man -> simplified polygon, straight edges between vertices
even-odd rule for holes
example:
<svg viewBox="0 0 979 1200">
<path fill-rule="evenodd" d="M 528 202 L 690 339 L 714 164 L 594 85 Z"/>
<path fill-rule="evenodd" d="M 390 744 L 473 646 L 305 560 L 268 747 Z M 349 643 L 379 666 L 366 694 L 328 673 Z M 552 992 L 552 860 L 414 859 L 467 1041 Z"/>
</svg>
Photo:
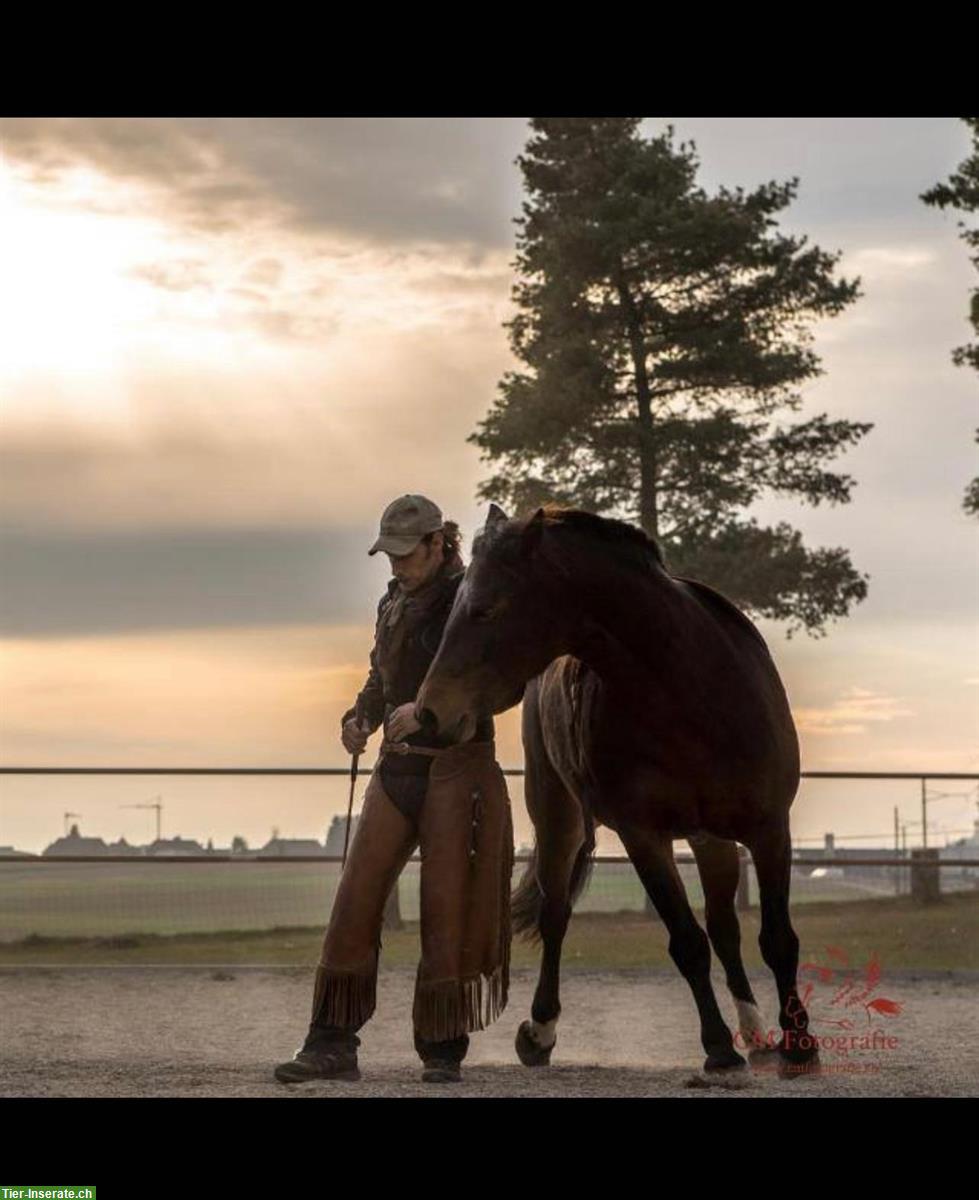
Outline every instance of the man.
<svg viewBox="0 0 979 1200">
<path fill-rule="evenodd" d="M 415 698 L 438 647 L 464 571 L 456 523 L 444 520 L 438 507 L 422 495 L 407 494 L 389 504 L 381 518 L 380 534 L 368 553 L 386 552 L 394 576 L 379 604 L 369 677 L 353 708 L 343 714 L 341 740 L 348 753 L 362 753 L 369 735 L 384 722 L 386 736 L 366 790 L 361 816 L 335 899 L 316 974 L 312 1019 L 303 1048 L 274 1071 L 281 1083 L 326 1078 L 359 1079 L 357 1032 L 374 1013 L 381 928 L 386 900 L 409 856 L 420 846 L 422 956 L 417 975 L 412 1015 L 415 1047 L 424 1065 L 422 1078 L 429 1082 L 458 1082 L 471 1031 L 486 1027 L 505 1007 L 509 980 L 509 896 L 513 857 L 512 823 L 504 776 L 495 760 L 493 717 L 482 718 L 469 742 L 445 748 L 424 731 L 414 715 Z"/>
</svg>

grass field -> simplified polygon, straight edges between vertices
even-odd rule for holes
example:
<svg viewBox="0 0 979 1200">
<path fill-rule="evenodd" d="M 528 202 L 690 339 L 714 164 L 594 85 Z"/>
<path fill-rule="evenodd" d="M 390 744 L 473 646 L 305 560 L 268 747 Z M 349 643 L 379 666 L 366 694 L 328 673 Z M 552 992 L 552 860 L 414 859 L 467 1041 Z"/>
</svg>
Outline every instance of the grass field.
<svg viewBox="0 0 979 1200">
<path fill-rule="evenodd" d="M 0 944 L 35 935 L 50 937 L 107 937 L 115 935 L 209 933 L 227 929 L 260 931 L 281 927 L 314 927 L 325 924 L 332 906 L 339 873 L 339 864 L 246 862 L 188 864 L 158 863 L 5 863 L 0 866 Z M 597 863 L 589 885 L 575 908 L 580 913 L 643 912 L 646 897 L 631 864 Z M 792 903 L 797 909 L 812 903 L 894 898 L 893 878 L 884 870 L 862 882 L 839 879 L 811 880 L 800 872 L 792 880 Z M 419 864 L 409 862 L 399 882 L 400 910 L 406 921 L 418 918 Z M 680 870 L 693 908 L 701 908 L 704 900 L 696 867 L 681 865 Z M 521 877 L 525 864 L 517 863 L 513 879 Z M 750 876 L 753 903 L 758 901 L 752 872 Z"/>
<path fill-rule="evenodd" d="M 884 971 L 914 969 L 979 970 L 979 893 L 967 892 L 946 894 L 939 904 L 921 908 L 906 897 L 852 901 L 817 901 L 795 907 L 793 921 L 801 942 L 801 961 L 827 962 L 827 946 L 843 950 L 852 966 L 863 965 L 875 952 Z M 143 933 L 105 937 L 46 937 L 38 934 L 21 941 L 0 943 L 0 966 L 61 964 L 118 965 L 164 964 L 279 965 L 312 966 L 317 960 L 324 927 L 318 926 L 163 935 Z M 566 969 L 628 969 L 671 966 L 663 925 L 641 913 L 600 913 L 576 912 L 565 941 L 563 962 Z M 409 920 L 403 930 L 384 932 L 382 956 L 386 966 L 414 966 L 419 952 L 417 923 Z M 741 916 L 743 955 L 748 969 L 764 967 L 758 949 L 759 913 L 755 909 Z M 521 940 L 513 943 L 513 966 L 530 968 L 538 963 L 539 950 Z"/>
</svg>

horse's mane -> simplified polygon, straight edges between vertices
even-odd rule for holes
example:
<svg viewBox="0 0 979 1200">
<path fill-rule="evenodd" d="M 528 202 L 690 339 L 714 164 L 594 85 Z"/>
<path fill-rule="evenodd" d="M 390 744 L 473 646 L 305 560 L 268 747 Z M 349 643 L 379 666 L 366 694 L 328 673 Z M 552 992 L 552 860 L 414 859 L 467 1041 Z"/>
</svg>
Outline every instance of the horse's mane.
<svg viewBox="0 0 979 1200">
<path fill-rule="evenodd" d="M 549 502 L 540 507 L 545 525 L 570 528 L 615 550 L 619 563 L 643 573 L 648 573 L 652 564 L 667 573 L 675 583 L 685 586 L 701 605 L 719 617 L 739 625 L 768 651 L 768 647 L 756 626 L 728 597 L 706 584 L 685 577 L 669 575 L 659 543 L 639 528 L 624 521 L 600 516 L 590 512 Z M 506 528 L 493 539 L 481 532 L 473 541 L 473 556 L 491 547 L 506 560 L 511 547 L 518 543 L 537 513 L 537 509 L 523 517 L 509 522 Z"/>
<path fill-rule="evenodd" d="M 587 511 L 550 504 L 543 506 L 545 523 L 566 525 L 580 530 L 608 543 L 627 546 L 631 553 L 638 556 L 635 565 L 647 570 L 650 557 L 665 569 L 664 559 L 659 544 L 642 530 L 623 521 L 601 517 Z M 727 596 L 702 582 L 673 575 L 674 580 L 689 585 L 702 603 L 744 627 L 767 651 L 767 644 L 754 624 Z M 532 518 L 528 517 L 521 528 Z"/>
<path fill-rule="evenodd" d="M 665 565 L 661 549 L 656 541 L 639 528 L 621 520 L 600 516 L 584 510 L 548 503 L 541 506 L 545 525 L 567 528 L 615 549 L 623 563 L 645 573 L 653 562 L 662 569 Z M 498 540 L 499 547 L 505 551 L 506 544 L 518 541 L 536 514 L 536 510 L 511 525 Z M 483 534 L 473 541 L 473 554 L 483 548 Z"/>
<path fill-rule="evenodd" d="M 579 531 L 597 540 L 622 546 L 634 554 L 638 565 L 646 566 L 650 558 L 662 567 L 664 563 L 662 551 L 657 541 L 638 527 L 618 519 L 600 516 L 585 510 L 564 507 L 554 504 L 543 505 L 545 524 L 560 524 Z"/>
</svg>

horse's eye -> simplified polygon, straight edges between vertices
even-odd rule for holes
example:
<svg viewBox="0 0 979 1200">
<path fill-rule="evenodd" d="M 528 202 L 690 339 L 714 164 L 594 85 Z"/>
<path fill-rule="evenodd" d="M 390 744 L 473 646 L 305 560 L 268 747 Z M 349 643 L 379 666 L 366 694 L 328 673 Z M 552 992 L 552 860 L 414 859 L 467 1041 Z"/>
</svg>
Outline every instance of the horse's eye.
<svg viewBox="0 0 979 1200">
<path fill-rule="evenodd" d="M 471 619 L 477 622 L 486 622 L 492 619 L 493 613 L 492 608 L 483 607 L 470 609 L 470 615 Z"/>
</svg>

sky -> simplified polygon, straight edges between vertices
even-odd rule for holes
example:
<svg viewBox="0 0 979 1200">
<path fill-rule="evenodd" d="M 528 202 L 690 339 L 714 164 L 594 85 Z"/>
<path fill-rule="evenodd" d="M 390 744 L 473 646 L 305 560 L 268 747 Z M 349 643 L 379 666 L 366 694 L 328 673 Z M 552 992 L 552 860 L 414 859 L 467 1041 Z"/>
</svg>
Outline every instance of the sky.
<svg viewBox="0 0 979 1200">
<path fill-rule="evenodd" d="M 404 492 L 424 492 L 462 526 L 467 548 L 486 515 L 474 492 L 491 469 L 466 440 L 491 406 L 501 374 L 515 366 L 506 337 L 522 179 L 515 161 L 530 134 L 526 118 L 7 118 L 0 124 L 0 763 L 9 766 L 349 766 L 338 737 L 339 718 L 363 682 L 387 561 L 366 555 L 385 504 Z M 872 432 L 835 464 L 857 480 L 850 505 L 812 509 L 794 501 L 760 500 L 758 518 L 790 520 L 812 545 L 845 546 L 870 581 L 868 599 L 818 640 L 759 622 L 784 679 L 800 733 L 804 770 L 979 771 L 979 524 L 961 512 L 962 489 L 975 473 L 976 373 L 952 364 L 949 352 L 969 339 L 968 294 L 977 281 L 953 213 L 922 205 L 919 194 L 951 173 L 970 151 L 967 127 L 955 118 L 661 118 L 646 118 L 641 132 L 694 142 L 706 191 L 799 177 L 798 195 L 778 223 L 841 257 L 838 274 L 861 278 L 863 295 L 845 314 L 811 326 L 824 374 L 804 388 L 800 420 L 819 412 L 875 424 Z M 63 831 L 65 811 L 78 812 L 83 834 L 143 842 L 153 835 L 153 813 L 119 807 L 164 798 L 163 832 L 227 844 L 235 833 L 260 846 L 270 835 L 322 838 L 332 814 L 347 808 L 343 781 L 0 776 L 0 844 L 37 851 Z M 888 833 L 895 804 L 917 840 L 918 785 L 804 783 L 792 812 L 797 839 Z M 929 820 L 938 837 L 971 830 L 977 812 L 973 784 L 937 786 Z M 504 766 L 522 766 L 518 709 L 497 718 L 498 757 Z M 520 781 L 512 779 L 518 842 L 529 838 Z"/>
</svg>

